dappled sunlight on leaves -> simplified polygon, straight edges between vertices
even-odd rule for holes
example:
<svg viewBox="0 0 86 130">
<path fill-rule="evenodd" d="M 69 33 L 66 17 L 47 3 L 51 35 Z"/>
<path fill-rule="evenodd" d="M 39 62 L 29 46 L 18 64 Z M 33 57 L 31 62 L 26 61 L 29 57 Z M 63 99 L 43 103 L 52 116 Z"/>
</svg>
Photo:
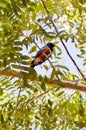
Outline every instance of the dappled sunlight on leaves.
<svg viewBox="0 0 86 130">
<path fill-rule="evenodd" d="M 0 3 L 0 130 L 58 130 L 82 130 L 86 129 L 86 96 L 82 93 L 77 90 L 86 91 L 86 77 L 86 72 L 80 68 L 75 58 L 82 59 L 82 64 L 84 68 L 86 65 L 86 13 L 86 0 L 25 0 L 1 0 Z M 33 68 L 31 65 L 32 60 L 34 59 L 35 55 L 40 48 L 50 42 L 56 44 L 50 58 L 42 64 Z M 70 56 L 72 48 L 71 47 L 68 54 L 67 50 L 68 46 L 70 47 L 74 46 L 77 51 L 77 55 L 74 49 L 74 57 Z M 71 72 L 74 65 L 77 71 L 78 69 L 78 74 Z M 71 64 L 68 58 L 66 58 L 66 55 L 73 59 L 72 62 L 77 64 Z M 64 49 L 63 43 L 65 44 L 66 48 Z M 75 90 L 70 90 L 66 88 L 74 89 Z M 68 80 L 68 83 L 64 83 Z M 72 82 L 72 85 L 68 84 Z M 78 85 L 80 88 L 79 90 Z"/>
</svg>

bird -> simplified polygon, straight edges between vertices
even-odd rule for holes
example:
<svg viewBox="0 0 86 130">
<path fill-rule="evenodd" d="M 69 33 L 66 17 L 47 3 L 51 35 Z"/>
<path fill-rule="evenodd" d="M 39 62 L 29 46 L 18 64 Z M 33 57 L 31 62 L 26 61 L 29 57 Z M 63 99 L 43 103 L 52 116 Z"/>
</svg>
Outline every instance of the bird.
<svg viewBox="0 0 86 130">
<path fill-rule="evenodd" d="M 48 43 L 40 49 L 36 54 L 33 61 L 31 62 L 31 66 L 34 67 L 41 64 L 45 61 L 50 57 L 52 52 L 53 52 L 53 47 L 56 46 L 52 43 Z"/>
</svg>

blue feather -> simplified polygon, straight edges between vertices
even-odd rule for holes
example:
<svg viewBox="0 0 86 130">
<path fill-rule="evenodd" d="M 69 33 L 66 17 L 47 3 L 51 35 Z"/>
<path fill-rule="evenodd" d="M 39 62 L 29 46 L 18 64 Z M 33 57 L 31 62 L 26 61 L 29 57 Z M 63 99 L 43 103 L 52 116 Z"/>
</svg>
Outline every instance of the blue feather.
<svg viewBox="0 0 86 130">
<path fill-rule="evenodd" d="M 35 57 L 36 59 L 36 57 L 40 56 L 41 53 L 46 49 L 47 45 L 46 45 L 42 47 L 37 53 Z"/>
</svg>

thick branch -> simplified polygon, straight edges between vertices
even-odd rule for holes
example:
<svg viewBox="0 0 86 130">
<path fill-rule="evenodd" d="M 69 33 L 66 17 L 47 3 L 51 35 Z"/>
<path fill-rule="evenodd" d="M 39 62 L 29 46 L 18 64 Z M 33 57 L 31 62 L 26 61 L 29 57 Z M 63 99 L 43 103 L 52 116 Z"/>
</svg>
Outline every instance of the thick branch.
<svg viewBox="0 0 86 130">
<path fill-rule="evenodd" d="M 64 88 L 72 89 L 80 91 L 86 92 L 86 85 L 84 85 L 80 84 L 76 85 L 76 82 L 73 82 L 61 80 L 62 85 L 63 83 Z M 20 73 L 15 74 L 10 71 L 6 72 L 7 73 L 2 73 L 2 70 L 0 70 L 0 75 L 3 76 L 8 76 L 9 77 L 10 76 L 17 77 L 21 78 L 22 74 Z M 53 80 L 51 80 L 47 83 L 53 86 L 54 87 L 59 87 L 59 85 L 54 83 Z M 40 82 L 42 81 L 31 79 L 33 78 L 30 79 L 29 77 L 28 80 L 36 82 Z"/>
</svg>

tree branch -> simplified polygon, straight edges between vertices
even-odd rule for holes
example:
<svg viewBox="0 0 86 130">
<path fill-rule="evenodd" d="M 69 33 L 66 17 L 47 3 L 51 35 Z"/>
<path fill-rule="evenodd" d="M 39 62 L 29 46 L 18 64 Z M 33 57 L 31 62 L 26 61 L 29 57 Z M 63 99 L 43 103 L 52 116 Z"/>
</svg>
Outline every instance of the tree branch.
<svg viewBox="0 0 86 130">
<path fill-rule="evenodd" d="M 73 82 L 61 80 L 61 82 L 64 87 L 64 88 L 73 89 L 79 91 L 86 92 L 86 85 L 84 85 L 80 84 L 76 85 L 76 82 Z M 22 76 L 22 74 L 21 73 L 17 73 L 15 74 L 11 71 L 5 72 L 7 73 L 2 73 L 2 70 L 0 70 L 0 75 L 2 76 L 6 76 L 10 77 L 8 76 L 17 77 L 21 78 Z M 48 83 L 46 84 L 49 84 L 53 86 L 54 88 L 56 86 L 58 89 L 59 85 L 54 83 L 54 81 L 50 79 Z M 28 80 L 36 82 L 40 82 L 42 81 L 31 79 L 33 78 L 28 78 Z"/>
</svg>

